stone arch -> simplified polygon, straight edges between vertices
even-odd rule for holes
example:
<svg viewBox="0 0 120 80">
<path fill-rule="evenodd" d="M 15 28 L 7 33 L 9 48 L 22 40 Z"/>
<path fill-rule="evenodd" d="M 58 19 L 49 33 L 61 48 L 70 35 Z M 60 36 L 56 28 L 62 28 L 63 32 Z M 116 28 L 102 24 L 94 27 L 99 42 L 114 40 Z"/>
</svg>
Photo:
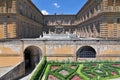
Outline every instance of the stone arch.
<svg viewBox="0 0 120 80">
<path fill-rule="evenodd" d="M 76 57 L 79 58 L 96 58 L 96 52 L 94 48 L 90 46 L 81 46 L 83 47 L 79 48 L 76 54 Z"/>
<path fill-rule="evenodd" d="M 33 70 L 39 62 L 41 60 L 42 56 L 42 52 L 40 48 L 36 46 L 27 46 L 29 47 L 25 48 L 24 53 L 24 57 L 25 67 L 25 71 L 26 73 Z"/>
</svg>

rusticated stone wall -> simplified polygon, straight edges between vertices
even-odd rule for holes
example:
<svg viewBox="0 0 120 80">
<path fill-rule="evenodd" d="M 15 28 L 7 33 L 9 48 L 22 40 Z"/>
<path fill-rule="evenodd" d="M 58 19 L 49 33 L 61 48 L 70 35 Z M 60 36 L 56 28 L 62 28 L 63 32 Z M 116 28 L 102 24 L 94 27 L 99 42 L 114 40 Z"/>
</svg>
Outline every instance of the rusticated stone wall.
<svg viewBox="0 0 120 80">
<path fill-rule="evenodd" d="M 34 47 L 33 50 L 34 51 L 35 51 L 39 50 L 42 55 L 42 56 L 46 56 L 48 60 L 61 60 L 61 61 L 66 59 L 67 60 L 71 60 L 75 61 L 78 60 L 76 55 L 79 49 L 80 49 L 85 46 L 89 46 L 93 48 L 96 52 L 96 58 L 93 59 L 104 60 L 112 60 L 117 61 L 115 60 L 120 60 L 119 55 L 120 57 L 120 41 L 118 40 L 34 40 L 30 39 L 32 40 L 11 40 L 0 42 L 0 66 L 13 66 L 22 61 L 24 61 L 24 53 L 25 49 L 33 46 L 36 46 L 37 48 Z M 35 54 L 34 52 L 33 55 Z"/>
</svg>

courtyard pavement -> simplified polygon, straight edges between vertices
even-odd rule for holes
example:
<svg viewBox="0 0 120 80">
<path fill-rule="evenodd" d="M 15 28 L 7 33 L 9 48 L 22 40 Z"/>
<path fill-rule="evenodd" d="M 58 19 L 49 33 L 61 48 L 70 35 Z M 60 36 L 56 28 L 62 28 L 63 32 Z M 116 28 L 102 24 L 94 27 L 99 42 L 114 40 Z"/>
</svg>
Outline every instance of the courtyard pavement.
<svg viewBox="0 0 120 80">
<path fill-rule="evenodd" d="M 30 78 L 31 74 L 28 75 L 18 80 L 30 80 Z"/>
<path fill-rule="evenodd" d="M 109 79 L 112 80 L 120 80 L 120 78 L 115 78 L 117 79 Z"/>
<path fill-rule="evenodd" d="M 32 75 L 32 71 L 29 71 L 26 73 L 27 74 L 18 80 L 30 80 L 30 78 Z"/>
</svg>

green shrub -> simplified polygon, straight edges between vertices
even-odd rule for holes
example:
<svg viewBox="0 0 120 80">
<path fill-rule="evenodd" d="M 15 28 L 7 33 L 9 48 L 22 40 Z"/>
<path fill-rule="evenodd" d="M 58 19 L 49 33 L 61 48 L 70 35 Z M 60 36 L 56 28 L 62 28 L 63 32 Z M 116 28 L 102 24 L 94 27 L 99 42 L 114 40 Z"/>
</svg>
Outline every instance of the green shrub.
<svg viewBox="0 0 120 80">
<path fill-rule="evenodd" d="M 54 73 L 49 73 L 55 76 L 56 77 L 61 80 L 65 80 L 64 75 L 63 78 L 60 74 Z"/>
<path fill-rule="evenodd" d="M 71 80 L 68 78 L 72 78 L 71 75 L 72 77 L 74 73 L 75 75 L 75 71 L 73 71 L 65 78 Z"/>
<path fill-rule="evenodd" d="M 73 77 L 73 76 L 77 74 L 75 71 L 74 73 L 73 73 L 67 77 L 67 80 L 71 80 Z"/>
<path fill-rule="evenodd" d="M 51 65 L 49 64 L 48 64 L 45 71 L 44 76 L 45 74 L 45 80 L 47 80 L 49 75 Z"/>
<path fill-rule="evenodd" d="M 47 65 L 46 63 L 45 68 L 43 68 L 43 70 L 41 74 L 40 75 L 38 80 L 41 80 L 43 76 L 47 66 Z"/>
<path fill-rule="evenodd" d="M 42 72 L 47 62 L 46 61 L 46 57 L 43 57 L 40 62 L 37 66 L 37 67 L 30 79 L 31 80 L 38 80 L 39 76 Z M 41 74 L 41 76 L 42 76 L 42 75 Z"/>
<path fill-rule="evenodd" d="M 62 62 L 56 61 L 49 61 L 47 62 L 45 58 L 45 60 L 43 59 L 40 64 L 39 64 L 37 68 L 32 76 L 33 77 L 29 80 L 41 80 L 44 74 L 45 76 L 45 80 L 47 80 L 49 75 L 51 74 L 52 75 L 56 77 L 61 80 L 71 80 L 74 75 L 76 75 L 83 79 L 84 80 L 98 80 L 98 78 L 106 80 L 106 79 L 115 78 L 119 77 L 120 72 L 120 68 L 118 68 L 111 65 L 114 64 L 120 64 L 120 62 L 115 62 L 105 61 L 99 62 L 101 61 L 95 62 L 95 61 L 79 62 L 74 62 L 66 61 Z M 65 70 L 69 72 L 69 75 L 64 76 L 58 72 L 62 70 Z M 60 67 L 52 71 L 50 69 L 51 66 L 58 66 Z M 117 75 L 115 76 L 111 75 L 111 73 L 109 72 L 113 71 L 117 72 Z M 100 70 L 104 73 L 99 73 L 94 70 Z M 92 74 L 96 76 L 94 78 L 87 74 Z M 71 66 L 76 66 L 76 68 L 74 69 L 71 68 Z M 84 67 L 87 67 L 88 70 L 83 70 Z M 108 74 L 105 73 L 107 72 Z M 93 66 L 94 65 L 96 66 Z"/>
</svg>

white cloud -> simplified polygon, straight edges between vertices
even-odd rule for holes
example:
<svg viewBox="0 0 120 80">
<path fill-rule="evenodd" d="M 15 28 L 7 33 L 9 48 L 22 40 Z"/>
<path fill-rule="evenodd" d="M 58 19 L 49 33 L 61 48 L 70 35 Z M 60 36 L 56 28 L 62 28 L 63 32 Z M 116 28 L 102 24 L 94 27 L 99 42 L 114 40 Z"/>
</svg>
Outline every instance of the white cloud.
<svg viewBox="0 0 120 80">
<path fill-rule="evenodd" d="M 58 3 L 54 3 L 54 5 L 56 8 L 60 8 L 60 4 L 59 6 Z"/>
<path fill-rule="evenodd" d="M 43 10 L 41 11 L 43 15 L 48 15 L 49 13 L 45 10 Z"/>
</svg>

